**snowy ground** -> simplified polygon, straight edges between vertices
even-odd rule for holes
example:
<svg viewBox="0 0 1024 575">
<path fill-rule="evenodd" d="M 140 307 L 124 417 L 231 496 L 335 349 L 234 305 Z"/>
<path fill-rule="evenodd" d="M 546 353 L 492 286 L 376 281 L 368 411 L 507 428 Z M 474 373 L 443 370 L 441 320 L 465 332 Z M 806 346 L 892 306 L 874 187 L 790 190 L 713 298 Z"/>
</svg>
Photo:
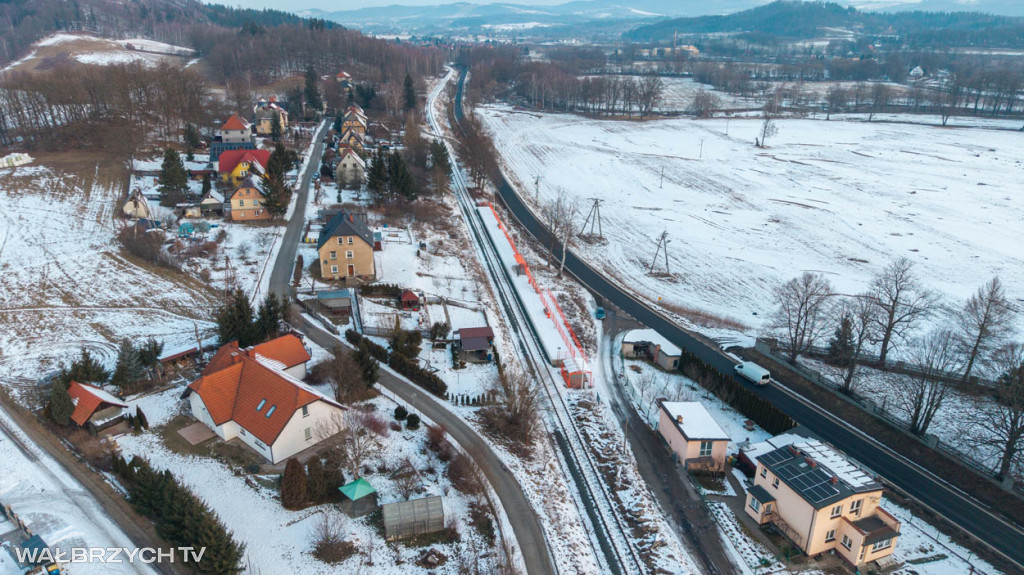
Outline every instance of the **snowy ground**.
<svg viewBox="0 0 1024 575">
<path fill-rule="evenodd" d="M 281 506 L 277 491 L 238 475 L 228 465 L 212 458 L 179 454 L 168 449 L 154 430 L 138 435 L 124 435 L 117 440 L 126 455 L 146 456 L 156 468 L 170 470 L 212 508 L 247 547 L 245 562 L 265 573 L 303 572 L 315 564 L 317 572 L 342 574 L 367 572 L 363 561 L 372 559 L 372 573 L 428 573 L 414 564 L 426 548 L 387 544 L 367 518 L 352 519 L 341 514 L 330 503 L 299 511 L 288 511 Z M 463 539 L 459 543 L 431 545 L 449 557 L 447 564 L 432 573 L 459 573 L 457 555 L 464 554 L 469 562 L 480 559 L 485 570 L 493 559 L 481 556 L 491 550 L 469 521 L 468 509 L 471 498 L 453 489 L 445 476 L 445 464 L 426 448 L 425 428 L 414 431 L 392 431 L 379 441 L 380 448 L 366 464 L 375 471 L 363 477 L 377 489 L 380 504 L 403 500 L 390 476 L 408 460 L 419 473 L 421 482 L 418 497 L 444 495 L 447 516 L 453 518 Z M 342 520 L 344 538 L 356 544 L 357 553 L 344 562 L 333 566 L 322 563 L 311 556 L 313 533 L 320 512 L 336 515 Z M 168 421 L 186 406 L 179 400 L 181 389 L 175 388 L 162 393 L 145 397 L 131 403 L 141 406 L 154 428 Z M 383 419 L 390 421 L 395 404 L 384 396 L 368 402 Z M 232 497 L 222 496 L 228 490 Z"/>
<path fill-rule="evenodd" d="M 16 429 L 14 422 L 0 410 L 0 503 L 9 506 L 24 521 L 32 532 L 39 535 L 51 546 L 69 553 L 76 547 L 116 547 L 135 548 L 131 541 L 103 511 L 98 503 L 62 466 L 47 455 L 26 436 Z M 147 565 L 124 563 L 75 563 L 71 569 L 76 575 L 137 573 L 146 574 L 155 572 Z M 5 548 L 0 547 L 0 574 L 19 573 Z M 18 448 L 6 430 L 17 433 L 31 455 L 27 455 Z M 0 521 L 0 533 L 13 529 L 11 524 Z"/>
<path fill-rule="evenodd" d="M 86 64 L 101 65 L 124 64 L 138 62 L 147 67 L 154 67 L 163 62 L 176 62 L 185 63 L 185 58 L 194 54 L 191 49 L 146 39 L 111 40 L 86 34 L 76 34 L 58 33 L 36 42 L 29 53 L 17 61 L 10 64 L 2 70 L 28 71 L 51 58 L 62 59 L 68 58 Z"/>
<path fill-rule="evenodd" d="M 112 365 L 117 342 L 123 337 L 137 339 L 153 335 L 171 348 L 191 341 L 196 324 L 203 332 L 213 327 L 208 320 L 217 303 L 214 293 L 203 283 L 184 274 L 136 263 L 123 256 L 114 236 L 123 222 L 114 212 L 115 204 L 124 191 L 116 178 L 107 179 L 103 168 L 82 174 L 34 165 L 0 171 L 0 325 L 0 374 L 6 384 L 16 379 L 32 380 L 57 368 L 58 361 L 70 359 L 83 345 Z"/>
<path fill-rule="evenodd" d="M 872 275 L 898 255 L 913 259 L 924 282 L 951 300 L 962 300 L 996 274 L 1016 299 L 1024 295 L 1024 268 L 1018 238 L 1024 210 L 1019 182 L 1024 172 L 1024 152 L 1018 133 L 980 129 L 944 129 L 933 126 L 843 121 L 778 120 L 779 132 L 764 149 L 753 146 L 761 121 L 733 119 L 728 124 L 723 120 L 672 120 L 642 123 L 595 120 L 569 115 L 538 114 L 494 105 L 478 110 L 491 130 L 508 172 L 530 202 L 536 202 L 534 180 L 541 176 L 540 197 L 545 202 L 562 192 L 580 202 L 584 216 L 591 206 L 588 198 L 600 198 L 606 244 L 579 244 L 575 251 L 648 299 L 677 309 L 698 310 L 757 331 L 770 305 L 770 289 L 805 270 L 825 272 L 841 294 L 864 291 Z M 647 275 L 661 232 L 668 231 L 671 275 L 659 277 Z M 661 260 L 655 272 L 665 271 Z"/>
</svg>

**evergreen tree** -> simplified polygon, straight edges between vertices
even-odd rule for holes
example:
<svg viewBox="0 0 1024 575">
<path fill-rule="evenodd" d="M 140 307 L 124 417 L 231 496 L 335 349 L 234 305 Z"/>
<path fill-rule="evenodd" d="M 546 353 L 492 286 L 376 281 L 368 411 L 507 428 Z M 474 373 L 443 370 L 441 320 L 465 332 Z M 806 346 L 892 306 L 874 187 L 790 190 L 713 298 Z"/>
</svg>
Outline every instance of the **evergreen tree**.
<svg viewBox="0 0 1024 575">
<path fill-rule="evenodd" d="M 340 112 L 335 118 L 333 123 L 332 128 L 334 132 L 340 134 L 343 121 L 344 117 Z"/>
<path fill-rule="evenodd" d="M 52 387 L 51 394 L 48 406 L 48 412 L 52 420 L 59 425 L 66 426 L 70 424 L 71 420 L 71 416 L 75 407 L 66 387 L 57 380 Z"/>
<path fill-rule="evenodd" d="M 188 188 L 188 177 L 180 156 L 176 150 L 166 148 L 158 180 L 158 188 L 160 195 L 160 206 L 171 207 L 186 200 Z"/>
<path fill-rule="evenodd" d="M 323 464 L 319 457 L 313 457 L 307 463 L 307 493 L 309 501 L 314 504 L 319 504 L 325 502 L 328 496 L 327 487 L 327 479 Z"/>
<path fill-rule="evenodd" d="M 378 148 L 375 152 L 370 165 L 367 182 L 367 188 L 374 203 L 378 205 L 385 203 L 388 192 L 388 171 L 386 157 L 382 149 Z"/>
<path fill-rule="evenodd" d="M 290 201 L 291 190 L 285 182 L 283 176 L 271 175 L 268 170 L 267 175 L 260 181 L 263 207 L 275 218 L 283 216 L 287 211 Z"/>
<path fill-rule="evenodd" d="M 440 168 L 446 176 L 450 178 L 452 174 L 452 169 L 451 159 L 447 147 L 439 140 L 436 139 L 431 142 L 430 151 L 431 163 L 436 168 Z"/>
<path fill-rule="evenodd" d="M 203 558 L 195 567 L 196 572 L 206 575 L 236 575 L 244 572 L 242 565 L 245 546 L 236 542 L 232 535 L 216 517 L 208 509 L 192 532 L 189 543 L 198 548 L 207 548 Z"/>
<path fill-rule="evenodd" d="M 271 130 L 271 137 L 274 142 L 279 142 L 283 133 L 283 128 L 279 112 L 275 112 L 272 119 Z"/>
<path fill-rule="evenodd" d="M 368 387 L 377 382 L 379 377 L 379 365 L 377 359 L 375 359 L 369 349 L 366 341 L 362 341 L 355 353 L 355 358 L 362 371 L 362 380 Z"/>
<path fill-rule="evenodd" d="M 138 347 L 140 363 L 144 368 L 149 369 L 156 367 L 159 363 L 159 358 L 162 354 L 163 344 L 152 337 L 150 337 Z"/>
<path fill-rule="evenodd" d="M 199 131 L 196 125 L 191 123 L 187 123 L 184 129 L 183 138 L 189 152 L 193 151 L 200 146 L 201 140 Z"/>
<path fill-rule="evenodd" d="M 212 187 L 211 177 L 209 173 L 203 173 L 202 185 L 201 194 L 204 196 L 211 191 Z"/>
<path fill-rule="evenodd" d="M 394 419 L 398 421 L 405 420 L 408 416 L 408 412 L 406 408 L 400 405 L 395 408 L 394 413 Z"/>
<path fill-rule="evenodd" d="M 278 299 L 272 292 L 260 305 L 257 314 L 256 324 L 254 328 L 256 336 L 260 342 L 276 336 L 280 328 L 280 324 L 283 319 L 284 306 L 284 302 Z"/>
<path fill-rule="evenodd" d="M 389 185 L 392 195 L 399 196 L 410 201 L 416 199 L 417 193 L 417 187 L 416 182 L 403 156 L 395 149 L 388 157 L 387 168 Z"/>
<path fill-rule="evenodd" d="M 419 428 L 420 424 L 420 417 L 416 414 L 409 414 L 406 420 L 406 428 L 410 430 L 415 430 Z"/>
<path fill-rule="evenodd" d="M 409 74 L 407 73 L 404 79 L 403 83 L 405 102 L 405 109 L 412 109 L 416 107 L 417 101 L 413 80 Z"/>
<path fill-rule="evenodd" d="M 827 361 L 831 364 L 840 367 L 848 367 L 855 359 L 853 356 L 855 348 L 852 319 L 848 316 L 844 316 L 840 322 L 828 344 Z"/>
<path fill-rule="evenodd" d="M 284 179 L 291 167 L 298 159 L 298 154 L 293 150 L 286 148 L 283 143 L 277 142 L 268 159 L 266 172 L 268 176 L 279 176 Z"/>
<path fill-rule="evenodd" d="M 140 380 L 145 376 L 145 369 L 142 363 L 140 354 L 130 339 L 126 338 L 120 341 L 114 372 L 111 377 L 111 383 L 119 388 L 124 388 L 131 385 Z"/>
<path fill-rule="evenodd" d="M 149 425 L 148 420 L 145 415 L 140 406 L 139 408 L 138 406 L 136 415 L 139 427 L 142 429 L 149 429 Z"/>
<path fill-rule="evenodd" d="M 57 379 L 65 388 L 69 387 L 72 381 L 76 381 L 86 383 L 100 383 L 104 382 L 109 378 L 110 374 L 97 360 L 93 359 L 90 352 L 83 347 L 81 350 L 79 358 L 72 363 L 70 367 L 66 367 L 62 364 L 58 374 Z"/>
<path fill-rule="evenodd" d="M 241 347 L 246 347 L 252 344 L 254 332 L 253 325 L 253 311 L 247 296 L 241 289 L 236 289 L 217 314 L 218 335 L 221 346 L 236 339 Z"/>
<path fill-rule="evenodd" d="M 318 84 L 319 79 L 314 69 L 310 66 L 305 73 L 305 79 L 304 94 L 305 100 L 310 109 L 311 115 L 314 115 L 322 110 L 323 103 Z"/>
<path fill-rule="evenodd" d="M 306 504 L 307 500 L 307 479 L 305 470 L 301 464 L 295 458 L 291 458 L 287 461 L 281 484 L 281 497 L 282 505 L 287 509 L 295 510 L 303 508 Z"/>
</svg>

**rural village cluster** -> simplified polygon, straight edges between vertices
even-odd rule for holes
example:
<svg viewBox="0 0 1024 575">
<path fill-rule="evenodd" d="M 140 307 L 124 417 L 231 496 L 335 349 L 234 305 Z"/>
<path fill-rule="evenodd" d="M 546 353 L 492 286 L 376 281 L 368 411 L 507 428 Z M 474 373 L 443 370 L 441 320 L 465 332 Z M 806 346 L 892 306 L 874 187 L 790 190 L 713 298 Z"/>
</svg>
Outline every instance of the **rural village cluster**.
<svg viewBox="0 0 1024 575">
<path fill-rule="evenodd" d="M 109 41 L 103 15 L 90 9 L 27 43 L 0 74 L 0 99 L 10 118 L 0 122 L 0 300 L 0 504 L 0 575 L 120 573 L 743 574 L 997 575 L 1024 572 L 1024 259 L 1020 114 L 995 75 L 985 84 L 936 56 L 911 57 L 897 34 L 822 27 L 787 51 L 729 31 L 682 39 L 678 29 L 636 28 L 629 45 L 547 38 L 555 24 L 495 24 L 463 36 L 377 39 L 323 20 L 278 12 L 206 7 L 198 33 L 160 19 L 159 33 L 122 30 Z"/>
</svg>

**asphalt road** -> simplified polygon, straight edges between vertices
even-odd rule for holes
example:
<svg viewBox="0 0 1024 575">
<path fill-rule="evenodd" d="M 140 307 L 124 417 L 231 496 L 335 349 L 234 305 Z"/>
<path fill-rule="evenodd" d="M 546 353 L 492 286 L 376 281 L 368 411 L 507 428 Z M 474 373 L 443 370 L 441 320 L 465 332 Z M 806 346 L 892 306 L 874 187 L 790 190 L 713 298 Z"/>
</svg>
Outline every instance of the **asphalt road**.
<svg viewBox="0 0 1024 575">
<path fill-rule="evenodd" d="M 749 386 L 759 395 L 773 403 L 811 431 L 873 469 L 889 482 L 975 536 L 983 540 L 1020 566 L 1024 566 L 1024 532 L 995 516 L 973 500 L 907 460 L 827 414 L 776 386 L 758 387 Z M 570 251 L 566 258 L 565 268 L 594 293 L 622 310 L 650 328 L 654 329 L 674 343 L 696 355 L 725 374 L 732 374 L 735 362 L 714 345 L 704 341 L 658 313 L 607 279 Z M 505 179 L 501 178 L 495 185 L 504 203 L 521 225 L 544 246 L 550 245 L 548 232 Z M 784 386 L 788 383 L 783 379 L 779 382 Z"/>
<path fill-rule="evenodd" d="M 522 554 L 526 571 L 531 575 L 554 575 L 549 548 L 540 522 L 530 503 L 512 472 L 501 462 L 481 436 L 455 415 L 442 406 L 431 396 L 418 387 L 395 375 L 382 366 L 379 376 L 379 383 L 432 421 L 443 426 L 454 441 L 474 459 L 500 501 Z M 288 294 L 298 247 L 305 221 L 305 213 L 312 176 L 317 170 L 323 149 L 322 140 L 326 131 L 326 126 L 316 135 L 317 141 L 309 167 L 302 177 L 295 210 L 287 226 L 282 245 L 271 273 L 270 292 L 278 294 Z M 320 347 L 331 350 L 340 346 L 339 340 L 332 334 L 305 320 L 296 305 L 295 320 L 292 325 Z M 341 346 L 346 352 L 349 347 Z"/>
</svg>

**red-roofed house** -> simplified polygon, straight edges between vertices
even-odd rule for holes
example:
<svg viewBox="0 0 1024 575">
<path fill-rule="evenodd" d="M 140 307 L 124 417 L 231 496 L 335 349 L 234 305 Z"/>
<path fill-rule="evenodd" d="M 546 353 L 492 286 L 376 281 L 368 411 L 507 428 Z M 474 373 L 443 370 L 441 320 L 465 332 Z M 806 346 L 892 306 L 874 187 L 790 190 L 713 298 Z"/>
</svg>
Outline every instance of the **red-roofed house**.
<svg viewBox="0 0 1024 575">
<path fill-rule="evenodd" d="M 103 429 L 121 420 L 123 410 L 128 407 L 124 402 L 98 387 L 72 381 L 68 391 L 75 406 L 71 418 L 78 426 L 85 427 L 90 424 L 99 429 Z"/>
<path fill-rule="evenodd" d="M 241 149 L 239 150 L 229 150 L 221 152 L 218 159 L 218 172 L 224 181 L 229 183 L 233 186 L 237 186 L 253 174 L 261 175 L 265 172 L 270 156 L 270 150 L 253 150 Z"/>
<path fill-rule="evenodd" d="M 193 415 L 226 441 L 236 437 L 275 464 L 322 441 L 323 429 L 338 431 L 337 423 L 346 408 L 282 370 L 282 366 L 295 362 L 291 367 L 304 366 L 309 357 L 297 350 L 296 341 L 301 349 L 301 342 L 296 336 L 285 336 L 259 346 L 267 355 L 260 354 L 256 347 L 241 349 L 234 343 L 223 346 L 215 355 L 199 379 L 189 385 L 188 392 Z"/>
</svg>

